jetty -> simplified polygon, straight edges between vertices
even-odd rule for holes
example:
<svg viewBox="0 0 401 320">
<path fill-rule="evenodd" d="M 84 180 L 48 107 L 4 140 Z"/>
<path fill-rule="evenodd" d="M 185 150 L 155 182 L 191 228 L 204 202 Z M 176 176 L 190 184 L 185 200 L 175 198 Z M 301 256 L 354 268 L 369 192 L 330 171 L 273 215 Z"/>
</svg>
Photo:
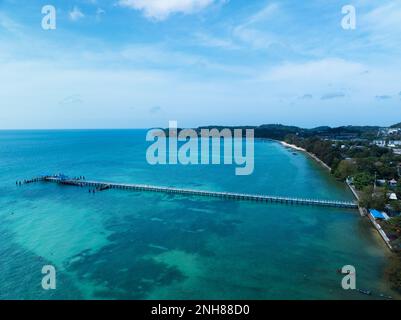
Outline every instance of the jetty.
<svg viewBox="0 0 401 320">
<path fill-rule="evenodd" d="M 118 183 L 89 180 L 86 180 L 85 177 L 70 178 L 64 175 L 55 175 L 53 176 L 42 176 L 42 177 L 32 179 L 36 182 L 40 181 L 44 182 L 75 186 L 80 187 L 86 187 L 93 188 L 93 190 L 101 191 L 111 189 L 146 192 L 164 193 L 171 194 L 196 196 L 225 199 L 234 200 L 249 201 L 265 203 L 276 203 L 294 205 L 301 205 L 314 206 L 329 207 L 353 209 L 358 209 L 358 205 L 356 202 L 348 201 L 329 200 L 311 199 L 291 197 L 274 196 L 254 194 L 210 191 L 205 191 L 193 189 L 169 187 L 138 184 Z"/>
</svg>

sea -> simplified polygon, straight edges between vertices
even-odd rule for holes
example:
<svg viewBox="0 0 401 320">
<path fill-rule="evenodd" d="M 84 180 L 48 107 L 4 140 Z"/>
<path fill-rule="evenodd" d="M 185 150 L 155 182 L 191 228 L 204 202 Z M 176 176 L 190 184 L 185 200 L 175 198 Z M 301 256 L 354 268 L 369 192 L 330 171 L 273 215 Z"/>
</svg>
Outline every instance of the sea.
<svg viewBox="0 0 401 320">
<path fill-rule="evenodd" d="M 238 201 L 192 196 L 117 190 L 89 193 L 88 189 L 42 182 L 17 186 L 16 181 L 52 174 L 61 173 L 72 177 L 83 176 L 88 180 L 146 184 L 205 190 L 352 201 L 352 194 L 343 183 L 336 181 L 329 172 L 306 154 L 289 149 L 274 141 L 255 140 L 255 169 L 251 176 L 235 176 L 235 165 L 150 165 L 146 159 L 146 151 L 150 144 L 146 139 L 147 130 L 38 130 L 34 131 L 0 131 L 0 299 L 284 299 L 381 299 L 380 294 L 395 296 L 384 277 L 389 252 L 367 219 L 361 218 L 357 210 Z M 341 285 L 343 277 L 338 270 L 347 265 L 355 266 L 356 288 L 372 291 L 371 297 L 354 290 L 344 290 Z M 56 289 L 46 290 L 42 286 L 42 267 L 51 265 L 56 271 Z"/>
</svg>

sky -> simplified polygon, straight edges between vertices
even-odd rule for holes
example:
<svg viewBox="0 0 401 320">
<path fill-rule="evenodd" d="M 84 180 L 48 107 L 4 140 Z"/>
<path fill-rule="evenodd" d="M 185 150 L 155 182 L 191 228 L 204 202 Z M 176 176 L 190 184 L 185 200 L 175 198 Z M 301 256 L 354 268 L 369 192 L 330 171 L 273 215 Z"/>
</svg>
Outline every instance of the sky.
<svg viewBox="0 0 401 320">
<path fill-rule="evenodd" d="M 305 127 L 351 125 L 374 125 L 387 126 L 401 121 L 401 0 L 274 0 L 40 0 L 0 0 L 0 129 L 127 128 L 167 127 L 169 120 L 178 121 L 179 127 L 194 127 L 204 125 L 252 125 L 279 123 Z M 43 5 L 52 5 L 56 10 L 56 29 L 48 30 L 42 29 Z M 343 5 L 353 5 L 356 11 L 356 29 L 343 29 Z"/>
</svg>

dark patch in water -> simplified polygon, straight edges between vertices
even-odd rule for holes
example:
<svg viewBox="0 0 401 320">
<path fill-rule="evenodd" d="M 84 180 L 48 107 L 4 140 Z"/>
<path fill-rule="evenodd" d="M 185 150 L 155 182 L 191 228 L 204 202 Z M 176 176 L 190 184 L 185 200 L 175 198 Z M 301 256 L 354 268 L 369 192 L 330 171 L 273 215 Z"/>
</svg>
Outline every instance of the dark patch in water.
<svg viewBox="0 0 401 320">
<path fill-rule="evenodd" d="M 2 260 L 0 264 L 0 299 L 18 299 L 22 300 L 33 299 L 37 300 L 60 299 L 83 299 L 78 289 L 74 286 L 73 282 L 68 275 L 61 271 L 57 270 L 57 289 L 47 291 L 42 288 L 41 283 L 43 277 L 41 270 L 44 265 L 52 265 L 52 262 L 45 259 L 35 254 L 12 241 L 12 236 L 7 234 L 7 230 L 1 229 L 0 231 L 4 239 L 10 239 L 10 241 L 2 241 L 0 248 L 0 256 Z"/>
<path fill-rule="evenodd" d="M 79 260 L 70 264 L 69 269 L 77 274 L 79 278 L 90 280 L 108 289 L 95 292 L 95 297 L 100 298 L 123 299 L 144 299 L 148 293 L 156 287 L 167 285 L 175 281 L 180 281 L 185 278 L 177 269 L 158 262 L 150 258 L 145 258 L 144 254 L 150 250 L 144 246 L 142 242 L 136 242 L 128 241 L 128 233 L 122 233 L 113 235 L 114 242 L 110 245 L 106 246 L 96 253 L 88 255 L 81 255 Z"/>
<path fill-rule="evenodd" d="M 206 245 L 212 234 L 225 237 L 236 232 L 236 227 L 242 221 L 228 218 L 226 212 L 220 215 L 210 214 L 206 211 L 215 208 L 208 201 L 200 202 L 185 198 L 179 208 L 174 210 L 169 210 L 161 205 L 156 215 L 143 209 L 141 211 L 127 212 L 123 215 L 113 216 L 107 220 L 106 228 L 111 232 L 108 239 L 111 243 L 95 253 L 85 251 L 72 258 L 68 269 L 78 274 L 78 276 L 87 279 L 107 288 L 96 292 L 96 298 L 129 299 L 144 299 L 154 289 L 161 286 L 166 286 L 174 282 L 181 281 L 186 278 L 178 269 L 152 259 L 151 257 L 163 253 L 157 247 L 188 252 L 211 257 L 215 253 Z M 227 209 L 230 214 L 238 208 L 238 202 L 228 203 Z M 189 233 L 185 230 L 203 230 L 203 232 Z"/>
</svg>

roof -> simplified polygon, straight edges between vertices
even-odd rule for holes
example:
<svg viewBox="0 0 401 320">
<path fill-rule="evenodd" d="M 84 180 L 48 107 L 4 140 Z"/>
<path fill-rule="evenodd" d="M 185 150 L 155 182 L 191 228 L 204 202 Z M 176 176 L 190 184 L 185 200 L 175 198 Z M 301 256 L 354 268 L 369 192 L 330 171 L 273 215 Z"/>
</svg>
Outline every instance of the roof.
<svg viewBox="0 0 401 320">
<path fill-rule="evenodd" d="M 382 213 L 374 209 L 369 209 L 369 211 L 371 215 L 374 219 L 385 219 L 385 218 Z"/>
<path fill-rule="evenodd" d="M 391 200 L 397 200 L 397 195 L 394 193 L 390 193 L 389 198 Z"/>
</svg>

